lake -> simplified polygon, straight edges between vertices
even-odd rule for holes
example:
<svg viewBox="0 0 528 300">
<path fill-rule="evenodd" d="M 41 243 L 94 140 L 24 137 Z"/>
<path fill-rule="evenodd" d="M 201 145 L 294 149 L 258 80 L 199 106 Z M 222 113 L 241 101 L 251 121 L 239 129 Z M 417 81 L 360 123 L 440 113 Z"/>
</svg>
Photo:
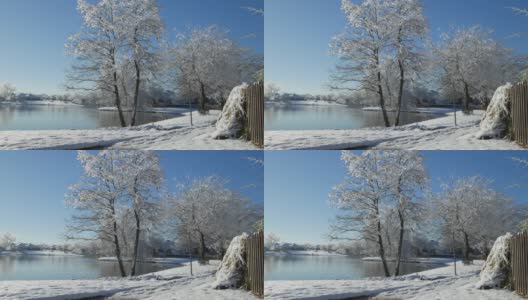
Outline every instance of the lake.
<svg viewBox="0 0 528 300">
<path fill-rule="evenodd" d="M 347 256 L 265 256 L 265 280 L 343 280 L 347 279 L 352 280 L 361 279 L 369 277 L 384 276 L 383 268 L 381 262 L 366 262 L 360 259 L 354 258 Z M 442 267 L 442 265 L 436 264 L 428 264 L 402 263 L 400 267 L 401 275 L 413 273 L 435 268 Z"/>
<path fill-rule="evenodd" d="M 95 108 L 80 106 L 24 105 L 0 104 L 0 130 L 50 130 L 73 129 L 92 129 L 108 127 L 120 127 L 118 113 L 113 111 L 100 111 Z M 140 125 L 176 117 L 177 115 L 173 114 L 155 113 L 144 113 L 138 112 L 137 117 L 138 125 Z M 128 123 L 130 119 L 131 112 L 125 114 Z"/>
<path fill-rule="evenodd" d="M 382 113 L 378 111 L 365 111 L 360 108 L 355 108 L 344 106 L 287 105 L 266 104 L 265 107 L 265 130 L 322 130 L 345 129 L 354 129 L 384 126 Z M 414 123 L 440 117 L 443 115 L 439 114 L 411 113 L 402 112 L 400 117 L 401 125 Z M 395 112 L 389 112 L 390 123 L 394 123 Z"/>
<path fill-rule="evenodd" d="M 92 258 L 80 256 L 51 256 L 23 255 L 18 256 L 0 255 L 0 281 L 5 280 L 59 280 L 82 279 L 94 279 L 104 277 L 120 277 L 119 269 L 117 262 L 105 262 Z M 171 264 L 167 265 L 147 263 L 138 263 L 137 268 L 138 275 L 154 272 L 176 267 L 177 265 Z M 125 269 L 129 270 L 128 263 Z"/>
</svg>

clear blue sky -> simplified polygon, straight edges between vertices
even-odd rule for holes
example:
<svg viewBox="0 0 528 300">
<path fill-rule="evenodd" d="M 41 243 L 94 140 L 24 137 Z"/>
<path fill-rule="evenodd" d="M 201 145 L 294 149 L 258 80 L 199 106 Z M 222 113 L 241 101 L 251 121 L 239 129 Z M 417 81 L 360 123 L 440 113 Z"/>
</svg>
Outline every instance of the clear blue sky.
<svg viewBox="0 0 528 300">
<path fill-rule="evenodd" d="M 2 46 L 0 48 L 0 82 L 9 82 L 15 85 L 20 92 L 46 93 L 61 93 L 64 82 L 64 72 L 72 62 L 71 58 L 66 55 L 64 45 L 69 35 L 79 32 L 81 21 L 76 9 L 76 0 L 0 0 L 0 34 Z M 162 16 L 166 24 L 169 40 L 173 40 L 176 35 L 176 30 L 184 30 L 190 25 L 205 26 L 215 24 L 230 30 L 232 38 L 240 41 L 243 46 L 253 49 L 259 53 L 263 53 L 263 39 L 264 21 L 262 16 L 253 15 L 243 8 L 248 6 L 262 8 L 264 0 L 231 0 L 227 1 L 209 0 L 176 1 L 172 0 L 159 0 Z"/>
<path fill-rule="evenodd" d="M 345 19 L 340 9 L 340 0 L 265 0 L 265 55 L 266 81 L 276 83 L 285 92 L 308 93 L 327 93 L 326 86 L 329 81 L 329 72 L 335 64 L 336 60 L 329 53 L 329 45 L 331 36 L 343 32 L 345 25 Z M 528 54 L 528 38 L 509 38 L 512 34 L 528 31 L 528 17 L 516 15 L 508 7 L 514 6 L 528 8 L 528 2 L 521 0 L 424 0 L 426 17 L 428 18 L 431 34 L 434 42 L 438 37 L 440 32 L 446 31 L 452 26 L 470 26 L 478 24 L 495 31 L 495 37 L 505 43 L 508 47 L 516 49 L 519 53 Z"/>
<path fill-rule="evenodd" d="M 14 234 L 19 242 L 46 243 L 57 243 L 62 242 L 60 235 L 64 232 L 65 222 L 70 215 L 72 211 L 64 205 L 64 196 L 67 191 L 68 186 L 76 182 L 82 174 L 82 168 L 76 159 L 77 151 L 5 151 L 0 153 L 0 230 L 0 234 L 7 232 Z M 187 175 L 191 177 L 215 175 L 222 176 L 230 180 L 230 187 L 241 192 L 256 203 L 263 203 L 263 168 L 246 159 L 252 157 L 263 159 L 263 153 L 259 151 L 160 151 L 160 155 L 162 167 L 166 175 L 169 191 L 176 191 L 175 185 L 177 180 L 184 180 Z"/>
<path fill-rule="evenodd" d="M 324 236 L 328 233 L 329 222 L 336 213 L 336 209 L 328 205 L 328 196 L 333 186 L 341 183 L 345 174 L 345 168 L 343 163 L 340 159 L 341 151 L 266 151 L 265 182 L 265 227 L 266 233 L 272 232 L 278 235 L 282 242 L 311 243 L 328 243 Z M 429 173 L 432 192 L 440 192 L 440 184 L 451 177 L 480 175 L 494 180 L 494 187 L 520 203 L 528 204 L 528 168 L 522 168 L 510 158 L 514 156 L 528 160 L 528 151 L 423 151 L 426 167 Z"/>
</svg>

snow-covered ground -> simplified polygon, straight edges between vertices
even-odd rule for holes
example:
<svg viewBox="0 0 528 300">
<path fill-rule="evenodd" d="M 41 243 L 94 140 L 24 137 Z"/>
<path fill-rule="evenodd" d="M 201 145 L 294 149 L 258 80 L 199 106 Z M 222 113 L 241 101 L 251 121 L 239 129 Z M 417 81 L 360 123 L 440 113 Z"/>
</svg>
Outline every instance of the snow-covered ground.
<svg viewBox="0 0 528 300">
<path fill-rule="evenodd" d="M 18 105 L 32 105 L 51 106 L 82 106 L 82 105 L 71 102 L 64 101 L 58 100 L 28 100 L 24 101 L 13 101 L 1 102 L 1 104 Z"/>
<path fill-rule="evenodd" d="M 151 113 L 156 113 L 175 114 L 179 114 L 189 112 L 189 108 L 173 107 L 153 107 L 151 108 L 142 108 L 138 110 L 138 112 Z M 117 111 L 117 107 L 101 107 L 97 109 L 100 111 Z M 129 112 L 133 110 L 131 109 L 123 108 L 122 111 Z"/>
<path fill-rule="evenodd" d="M 415 263 L 434 264 L 448 264 L 453 261 L 453 259 L 447 258 L 406 258 L 401 260 L 402 262 L 409 263 Z M 361 259 L 364 261 L 373 261 L 377 262 L 381 261 L 381 257 L 366 257 Z M 392 260 L 388 259 L 387 261 L 394 261 L 396 260 Z"/>
<path fill-rule="evenodd" d="M 48 250 L 44 250 L 42 251 L 28 251 L 20 252 L 2 251 L 1 250 L 0 255 L 10 255 L 21 256 L 21 255 L 25 256 L 29 255 L 34 256 L 83 256 L 81 255 L 69 252 L 59 251 Z"/>
<path fill-rule="evenodd" d="M 105 297 L 105 299 L 149 299 L 156 300 L 179 299 L 256 299 L 250 293 L 244 290 L 216 290 L 211 287 L 214 280 L 214 274 L 219 262 L 214 260 L 210 265 L 201 266 L 193 263 L 193 277 L 189 273 L 189 267 L 187 263 L 180 267 L 158 272 L 130 278 L 109 278 L 93 280 L 74 280 L 22 281 L 0 281 L 0 299 L 33 299 L 64 300 L 85 299 L 89 297 Z"/>
<path fill-rule="evenodd" d="M 100 148 L 127 149 L 154 150 L 253 150 L 257 149 L 253 144 L 243 139 L 216 140 L 211 137 L 215 130 L 214 125 L 218 117 L 219 111 L 212 111 L 207 115 L 193 114 L 194 126 L 190 127 L 189 114 L 185 113 L 178 117 L 158 122 L 130 128 L 110 128 L 87 130 L 60 130 L 38 131 L 0 131 L 0 150 L 74 150 Z"/>
<path fill-rule="evenodd" d="M 265 255 L 276 256 L 288 256 L 292 255 L 297 256 L 344 256 L 343 254 L 339 254 L 339 253 L 320 250 L 321 251 L 311 250 L 307 250 L 305 251 L 283 251 L 279 252 L 273 251 L 266 251 Z"/>
<path fill-rule="evenodd" d="M 339 102 L 320 100 L 293 100 L 289 101 L 270 101 L 266 102 L 266 104 L 273 105 L 296 105 L 315 106 L 348 106 L 345 104 L 339 103 Z"/>
<path fill-rule="evenodd" d="M 457 122 L 458 126 L 454 126 L 453 112 L 444 117 L 398 127 L 388 128 L 371 128 L 348 130 L 322 130 L 300 131 L 265 131 L 265 146 L 267 150 L 316 150 L 326 150 L 365 149 L 365 148 L 380 149 L 434 150 L 521 150 L 522 148 L 515 143 L 507 139 L 485 140 L 478 140 L 475 135 L 480 131 L 479 124 L 484 112 L 476 111 L 471 115 L 465 115 L 457 112 Z"/>
<path fill-rule="evenodd" d="M 409 108 L 400 110 L 403 112 L 414 113 L 440 114 L 446 114 L 454 111 L 453 109 L 449 108 L 429 107 L 425 107 L 421 108 L 415 107 L 417 108 Z M 381 111 L 381 107 L 365 107 L 361 110 L 368 111 Z M 397 111 L 394 109 L 387 109 L 387 111 Z"/>
<path fill-rule="evenodd" d="M 137 260 L 140 262 L 147 263 L 173 264 L 180 264 L 185 263 L 189 261 L 189 258 L 143 258 L 145 259 L 141 259 Z M 100 261 L 110 261 L 114 262 L 117 261 L 117 257 L 102 257 L 97 259 Z M 128 259 L 124 258 L 121 260 L 125 261 L 129 261 L 132 259 Z"/>
<path fill-rule="evenodd" d="M 511 291 L 503 289 L 491 290 L 479 290 L 475 286 L 479 279 L 478 275 L 484 261 L 475 261 L 474 265 L 465 266 L 461 263 L 457 263 L 457 276 L 454 276 L 452 262 L 449 266 L 393 278 L 374 278 L 363 280 L 290 281 L 265 281 L 265 299 L 315 299 L 319 300 L 330 299 L 346 299 L 354 297 L 374 297 L 374 299 L 400 299 L 447 300 L 470 299 L 475 300 L 500 299 L 504 300 L 523 299 Z"/>
</svg>

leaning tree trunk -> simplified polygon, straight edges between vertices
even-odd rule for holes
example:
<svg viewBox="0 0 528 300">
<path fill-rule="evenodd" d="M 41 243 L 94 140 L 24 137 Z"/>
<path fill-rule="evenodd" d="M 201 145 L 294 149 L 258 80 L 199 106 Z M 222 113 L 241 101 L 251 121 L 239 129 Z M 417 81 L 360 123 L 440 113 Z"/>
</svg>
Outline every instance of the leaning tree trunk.
<svg viewBox="0 0 528 300">
<path fill-rule="evenodd" d="M 120 121 L 122 127 L 126 127 L 126 122 L 123 113 L 121 105 L 121 101 L 119 89 L 118 84 L 118 78 L 117 71 L 115 71 L 116 65 L 115 57 L 113 55 L 112 58 L 112 66 L 114 67 L 113 76 L 113 83 L 115 99 L 115 103 L 117 108 Z M 112 55 L 116 54 L 114 53 L 116 52 L 112 51 Z"/>
<path fill-rule="evenodd" d="M 469 87 L 467 83 L 465 81 L 464 84 L 464 90 L 465 96 L 464 101 L 464 105 L 463 110 L 464 108 L 464 114 L 469 114 L 471 111 L 469 106 L 470 104 L 471 99 L 469 93 Z"/>
<path fill-rule="evenodd" d="M 139 64 L 137 60 L 134 60 L 135 67 L 136 73 L 136 80 L 135 84 L 133 112 L 131 121 L 130 125 L 134 127 L 136 123 L 136 119 L 138 108 L 139 110 L 139 94 L 141 79 L 141 72 Z"/>
<path fill-rule="evenodd" d="M 401 60 L 398 60 L 399 67 L 400 71 L 400 77 L 399 90 L 397 108 L 396 116 L 394 126 L 399 126 L 400 121 L 400 117 L 403 99 L 403 92 L 405 80 L 405 75 L 403 63 Z"/>
<path fill-rule="evenodd" d="M 377 235 L 379 251 L 380 258 L 381 258 L 384 271 L 386 277 L 390 277 L 390 273 L 388 267 L 385 256 L 385 251 L 383 243 L 381 225 L 381 223 L 378 218 L 377 225 Z"/>
<path fill-rule="evenodd" d="M 382 84 L 381 74 L 382 73 L 378 72 L 378 87 L 379 101 L 382 112 L 383 117 L 384 121 L 386 127 L 390 127 L 390 124 L 388 116 L 385 105 L 385 101 Z"/>
<path fill-rule="evenodd" d="M 117 259 L 120 272 L 120 273 L 122 277 L 126 277 L 126 274 L 123 262 L 121 256 L 121 249 L 120 247 L 118 235 L 117 236 L 118 228 L 117 223 L 115 219 L 115 210 L 112 206 L 113 224 L 113 234 L 115 250 L 115 254 Z"/>
<path fill-rule="evenodd" d="M 399 276 L 400 270 L 401 259 L 403 250 L 403 241 L 405 228 L 404 223 L 404 218 L 400 210 L 398 212 L 400 223 L 400 228 L 398 246 L 398 247 L 395 270 L 394 272 L 394 276 Z"/>
<path fill-rule="evenodd" d="M 138 257 L 139 247 L 139 241 L 140 237 L 141 225 L 140 218 L 138 212 L 134 209 L 134 214 L 136 222 L 136 229 L 134 245 L 134 250 L 132 260 L 132 264 L 130 274 L 130 276 L 135 276 Z"/>
</svg>

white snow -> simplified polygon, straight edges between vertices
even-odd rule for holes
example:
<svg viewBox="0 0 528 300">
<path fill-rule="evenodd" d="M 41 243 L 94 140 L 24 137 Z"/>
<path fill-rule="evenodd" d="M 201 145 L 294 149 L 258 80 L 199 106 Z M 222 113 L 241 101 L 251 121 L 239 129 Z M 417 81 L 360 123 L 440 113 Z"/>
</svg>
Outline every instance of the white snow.
<svg viewBox="0 0 528 300">
<path fill-rule="evenodd" d="M 506 235 L 501 236 L 496 240 L 480 274 L 480 280 L 477 285 L 477 287 L 482 289 L 499 288 L 505 285 L 505 281 L 508 279 L 508 275 L 511 270 L 509 258 L 510 254 L 510 241 L 513 237 L 511 233 L 507 233 Z"/>
<path fill-rule="evenodd" d="M 347 256 L 345 255 L 334 252 L 331 252 L 322 250 L 316 251 L 318 250 L 305 250 L 303 251 L 283 251 L 279 252 L 271 251 L 267 251 L 266 250 L 265 255 L 278 256 Z"/>
<path fill-rule="evenodd" d="M 233 290 L 216 290 L 211 287 L 214 277 L 213 273 L 219 263 L 217 261 L 203 267 L 193 263 L 194 276 L 189 276 L 189 266 L 185 265 L 181 267 L 145 275 L 129 278 L 109 278 L 93 280 L 53 280 L 31 281 L 0 281 L 0 299 L 44 299 L 51 300 L 82 299 L 92 297 L 111 297 L 111 299 L 148 299 L 153 300 L 182 299 L 209 299 L 213 300 L 242 299 L 257 299 L 253 295 L 243 289 Z"/>
<path fill-rule="evenodd" d="M 404 258 L 400 261 L 402 262 L 409 263 L 416 263 L 435 264 L 449 264 L 453 260 L 449 258 Z M 381 257 L 366 257 L 361 259 L 364 261 L 377 261 L 375 262 L 381 261 Z M 393 259 L 387 259 L 387 261 L 396 261 Z"/>
<path fill-rule="evenodd" d="M 314 106 L 347 106 L 346 104 L 338 103 L 340 102 L 321 100 L 291 100 L 289 101 L 267 101 L 266 104 L 273 105 L 295 105 Z"/>
<path fill-rule="evenodd" d="M 137 261 L 144 263 L 150 263 L 169 264 L 179 264 L 188 262 L 190 260 L 187 258 L 142 258 L 144 259 L 140 259 Z M 117 257 L 102 257 L 97 259 L 100 261 L 113 261 L 111 262 L 117 261 Z M 122 258 L 123 261 L 131 261 L 131 259 L 126 258 Z"/>
<path fill-rule="evenodd" d="M 246 101 L 244 97 L 244 91 L 248 86 L 245 82 L 243 84 L 235 87 L 231 92 L 221 114 L 220 115 L 216 124 L 216 130 L 213 135 L 214 139 L 231 138 L 236 138 L 244 127 L 244 117 L 246 114 L 244 107 Z"/>
<path fill-rule="evenodd" d="M 4 255 L 9 256 L 13 255 L 18 256 L 83 256 L 81 255 L 69 252 L 59 251 L 47 250 L 43 250 L 41 251 L 30 251 L 18 252 L 4 251 L 0 252 L 0 255 Z"/>
<path fill-rule="evenodd" d="M 189 108 L 175 107 L 152 107 L 150 108 L 142 108 L 138 109 L 138 112 L 151 113 L 156 113 L 175 114 L 179 114 L 189 112 Z M 117 111 L 117 107 L 101 107 L 97 109 L 100 111 Z M 123 108 L 122 111 L 126 112 L 130 112 L 133 110 L 130 108 Z"/>
<path fill-rule="evenodd" d="M 433 299 L 444 300 L 472 299 L 476 300 L 501 299 L 507 300 L 516 299 L 523 299 L 513 292 L 504 289 L 486 290 L 480 290 L 475 287 L 478 280 L 478 274 L 483 263 L 482 261 L 477 261 L 472 265 L 465 266 L 461 262 L 457 263 L 457 276 L 454 276 L 452 262 L 449 266 L 393 278 L 373 278 L 362 280 L 336 280 L 314 281 L 265 281 L 265 299 L 316 299 L 320 300 L 329 299 L 347 299 L 353 297 L 378 297 L 382 299 L 418 299 L 429 300 Z"/>
<path fill-rule="evenodd" d="M 50 106 L 84 106 L 82 105 L 71 102 L 58 100 L 27 100 L 25 101 L 12 101 L 0 102 L 1 104 L 14 105 L 31 105 Z"/>
<path fill-rule="evenodd" d="M 473 115 L 465 115 L 457 112 L 457 122 L 458 126 L 454 126 L 453 113 L 449 113 L 447 116 L 426 121 L 393 128 L 370 128 L 350 130 L 324 130 L 302 131 L 265 131 L 265 149 L 270 150 L 336 150 L 369 148 L 378 149 L 435 150 L 523 150 L 520 146 L 507 139 L 481 140 L 476 137 L 483 111 L 474 111 Z"/>
<path fill-rule="evenodd" d="M 245 259 L 246 247 L 246 241 L 249 236 L 245 233 L 242 234 L 233 238 L 219 267 L 213 287 L 217 289 L 238 288 L 243 285 L 245 277 L 246 263 Z"/>
<path fill-rule="evenodd" d="M 214 124 L 219 112 L 212 111 L 207 115 L 193 114 L 194 127 L 189 126 L 189 113 L 182 114 L 182 116 L 158 122 L 130 128 L 109 128 L 89 130 L 6 131 L 0 131 L 0 150 L 75 150 L 95 148 L 102 148 L 152 150 L 251 150 L 258 149 L 253 144 L 243 139 L 216 140 L 211 137 L 215 129 Z"/>
<path fill-rule="evenodd" d="M 401 110 L 401 112 L 414 113 L 418 113 L 437 114 L 446 114 L 454 111 L 454 109 L 450 108 L 428 107 L 423 107 L 419 108 L 418 107 L 414 108 L 405 108 Z M 361 110 L 368 111 L 381 111 L 381 107 L 365 107 Z M 386 108 L 388 109 L 385 110 L 393 112 L 397 110 L 396 109 Z"/>
<path fill-rule="evenodd" d="M 499 138 L 503 136 L 508 127 L 509 107 L 510 100 L 509 97 L 509 91 L 513 86 L 509 83 L 500 87 L 496 90 L 480 125 L 480 130 L 477 135 L 478 138 Z"/>
</svg>

